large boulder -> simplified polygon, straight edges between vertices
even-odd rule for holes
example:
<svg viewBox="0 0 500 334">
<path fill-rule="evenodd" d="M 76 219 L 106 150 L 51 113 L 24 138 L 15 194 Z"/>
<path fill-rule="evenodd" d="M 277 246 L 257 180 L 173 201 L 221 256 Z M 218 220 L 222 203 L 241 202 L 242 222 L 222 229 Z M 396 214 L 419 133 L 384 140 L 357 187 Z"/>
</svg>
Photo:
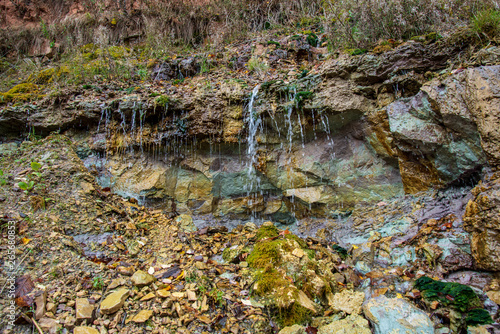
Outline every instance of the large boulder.
<svg viewBox="0 0 500 334">
<path fill-rule="evenodd" d="M 423 85 L 420 92 L 411 98 L 401 99 L 387 106 L 390 129 L 397 145 L 400 170 L 406 192 L 413 193 L 435 187 L 442 187 L 474 175 L 487 162 L 494 165 L 498 163 L 498 146 L 500 134 L 491 124 L 497 123 L 499 104 L 497 95 L 498 87 L 498 80 L 494 75 L 500 69 L 497 65 L 483 68 L 472 68 L 443 79 L 439 78 Z"/>
<path fill-rule="evenodd" d="M 388 298 L 384 296 L 380 296 L 369 300 L 363 305 L 363 312 L 373 326 L 375 334 L 390 334 L 403 333 L 430 334 L 434 334 L 434 326 L 428 315 L 405 300 L 397 298 Z"/>
</svg>

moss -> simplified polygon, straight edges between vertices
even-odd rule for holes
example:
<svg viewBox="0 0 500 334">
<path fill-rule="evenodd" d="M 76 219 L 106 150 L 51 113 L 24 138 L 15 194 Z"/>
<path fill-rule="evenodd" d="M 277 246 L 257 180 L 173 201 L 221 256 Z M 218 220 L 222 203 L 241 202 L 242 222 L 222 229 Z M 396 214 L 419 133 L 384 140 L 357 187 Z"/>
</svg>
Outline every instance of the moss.
<svg viewBox="0 0 500 334">
<path fill-rule="evenodd" d="M 468 313 L 465 321 L 466 321 L 467 326 L 469 326 L 484 325 L 493 323 L 493 321 L 489 312 L 484 309 L 477 308 L 470 311 Z"/>
<path fill-rule="evenodd" d="M 283 327 L 287 326 L 291 326 L 295 324 L 303 324 L 310 321 L 312 316 L 312 312 L 308 309 L 304 307 L 297 303 L 293 303 L 289 308 L 284 309 L 280 309 L 278 315 L 278 320 L 279 324 Z"/>
<path fill-rule="evenodd" d="M 301 108 L 303 105 L 305 100 L 311 99 L 313 95 L 313 93 L 309 91 L 301 91 L 296 93 L 295 98 L 296 104 Z"/>
<path fill-rule="evenodd" d="M 377 45 L 372 51 L 373 53 L 378 54 L 379 54 L 392 50 L 392 46 L 390 45 Z"/>
<path fill-rule="evenodd" d="M 351 55 L 353 56 L 357 55 L 361 55 L 367 53 L 367 49 L 347 49 L 346 52 Z"/>
<path fill-rule="evenodd" d="M 416 280 L 414 287 L 420 291 L 425 301 L 432 301 L 436 300 L 443 304 L 443 305 L 451 307 L 461 312 L 465 312 L 471 309 L 481 307 L 482 305 L 479 299 L 472 289 L 468 286 L 457 283 L 452 283 L 437 281 L 425 276 L 424 276 Z"/>
<path fill-rule="evenodd" d="M 253 250 L 247 258 L 247 261 L 250 267 L 257 268 L 263 268 L 270 264 L 277 265 L 280 263 L 281 259 L 280 250 L 280 246 L 283 240 L 272 240 L 274 241 L 260 242 L 255 245 Z"/>
<path fill-rule="evenodd" d="M 267 296 L 274 290 L 285 287 L 290 283 L 285 279 L 284 279 L 282 274 L 281 274 L 275 269 L 271 266 L 267 266 L 266 268 L 259 272 L 255 275 L 255 279 L 256 287 L 254 291 L 256 295 L 261 296 Z"/>
<path fill-rule="evenodd" d="M 0 93 L 0 103 L 14 102 L 22 102 L 34 99 L 41 97 L 41 95 L 38 95 L 39 88 L 36 84 L 30 83 L 23 83 L 15 86 L 7 92 L 3 93 Z"/>
<path fill-rule="evenodd" d="M 425 40 L 429 42 L 436 41 L 442 38 L 442 36 L 436 32 L 431 32 L 426 35 L 425 36 Z"/>
<path fill-rule="evenodd" d="M 50 68 L 43 70 L 35 74 L 31 74 L 28 78 L 28 82 L 39 84 L 45 84 L 49 83 L 53 81 L 53 78 L 56 73 L 56 69 L 54 68 Z"/>
<path fill-rule="evenodd" d="M 106 57 L 108 56 L 114 59 L 123 59 L 130 56 L 131 50 L 123 46 L 111 46 L 107 48 L 98 48 L 93 44 L 87 44 L 80 49 L 84 58 L 88 60 L 94 60 L 100 57 Z"/>
<path fill-rule="evenodd" d="M 155 102 L 155 106 L 166 107 L 169 102 L 170 102 L 170 98 L 166 95 L 162 95 L 157 97 L 156 96 Z"/>
<path fill-rule="evenodd" d="M 281 47 L 280 43 L 272 40 L 271 40 L 267 42 L 267 45 L 276 45 L 278 49 L 279 48 Z"/>
<path fill-rule="evenodd" d="M 284 237 L 287 239 L 296 241 L 302 249 L 307 250 L 307 245 L 305 241 L 299 237 L 293 234 L 288 234 Z"/>
<path fill-rule="evenodd" d="M 130 55 L 131 50 L 128 48 L 121 46 L 110 46 L 108 49 L 110 56 L 116 59 L 120 59 L 125 58 Z"/>
<path fill-rule="evenodd" d="M 279 236 L 279 230 L 273 225 L 270 225 L 266 226 L 262 226 L 257 230 L 257 234 L 256 235 L 257 241 L 259 241 L 266 238 L 271 238 Z"/>
<path fill-rule="evenodd" d="M 345 259 L 347 258 L 348 254 L 347 250 L 342 247 L 338 245 L 333 245 L 332 248 L 335 252 L 337 252 L 339 256 L 343 259 Z"/>
</svg>

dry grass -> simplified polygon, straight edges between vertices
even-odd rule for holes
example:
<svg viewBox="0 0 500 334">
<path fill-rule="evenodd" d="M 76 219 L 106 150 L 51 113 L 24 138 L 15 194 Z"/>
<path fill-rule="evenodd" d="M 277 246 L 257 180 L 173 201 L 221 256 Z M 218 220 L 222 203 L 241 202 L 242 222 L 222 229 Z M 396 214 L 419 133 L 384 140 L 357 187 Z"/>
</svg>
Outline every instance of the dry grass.
<svg viewBox="0 0 500 334">
<path fill-rule="evenodd" d="M 98 1 L 83 0 L 87 13 L 57 18 L 49 24 L 42 21 L 37 28 L 16 30 L 8 29 L 0 30 L 0 56 L 15 56 L 21 54 L 33 54 L 33 50 L 48 44 L 59 45 L 59 53 L 90 43 L 102 46 L 129 43 L 142 43 L 153 49 L 170 50 L 174 47 L 195 47 L 230 43 L 248 38 L 249 34 L 266 29 L 291 32 L 307 29 L 323 35 L 331 47 L 341 47 L 358 48 L 371 46 L 383 39 L 405 39 L 433 31 L 445 34 L 459 26 L 466 26 L 482 10 L 500 10 L 500 0 L 308 0 L 236 0 L 186 0 L 182 1 L 166 0 L 159 1 L 145 0 L 135 2 L 122 0 L 113 2 L 114 6 L 104 6 Z M 67 10 L 62 1 L 54 0 L 45 3 L 63 13 Z"/>
</svg>

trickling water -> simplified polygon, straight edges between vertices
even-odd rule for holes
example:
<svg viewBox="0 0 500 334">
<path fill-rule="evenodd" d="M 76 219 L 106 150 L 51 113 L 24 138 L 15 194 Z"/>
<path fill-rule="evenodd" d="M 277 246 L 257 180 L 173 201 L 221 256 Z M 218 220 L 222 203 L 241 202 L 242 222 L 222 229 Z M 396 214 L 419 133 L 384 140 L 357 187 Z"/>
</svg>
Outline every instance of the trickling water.
<svg viewBox="0 0 500 334">
<path fill-rule="evenodd" d="M 302 123 L 300 116 L 300 112 L 297 113 L 298 120 L 301 136 L 302 144 L 302 148 L 306 148 L 305 147 L 304 133 Z"/>
<path fill-rule="evenodd" d="M 257 145 L 258 145 L 256 137 L 257 132 L 261 124 L 261 118 L 257 115 L 255 113 L 253 105 L 257 97 L 260 86 L 261 85 L 257 85 L 253 90 L 248 107 L 248 115 L 247 113 L 246 123 L 248 127 L 247 148 L 247 153 L 249 158 L 248 173 L 248 177 L 250 181 L 246 186 L 247 193 L 248 197 L 253 190 L 253 181 L 258 181 L 254 165 L 256 163 L 257 155 Z"/>
</svg>

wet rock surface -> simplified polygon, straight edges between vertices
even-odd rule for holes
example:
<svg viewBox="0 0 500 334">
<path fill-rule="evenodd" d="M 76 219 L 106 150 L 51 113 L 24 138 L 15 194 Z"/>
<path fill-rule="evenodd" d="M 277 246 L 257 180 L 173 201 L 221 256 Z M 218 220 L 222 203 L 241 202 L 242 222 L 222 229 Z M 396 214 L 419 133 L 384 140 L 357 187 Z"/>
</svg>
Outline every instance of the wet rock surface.
<svg viewBox="0 0 500 334">
<path fill-rule="evenodd" d="M 341 329 L 370 333 L 368 321 L 376 321 L 360 310 L 362 303 L 387 298 L 400 311 L 406 307 L 427 317 L 439 309 L 439 319 L 463 326 L 446 312 L 450 306 L 426 303 L 423 310 L 417 312 L 413 303 L 421 306 L 423 292 L 413 287 L 416 278 L 428 275 L 474 287 L 485 313 L 497 321 L 499 284 L 496 275 L 476 272 L 476 260 L 461 218 L 469 201 L 484 205 L 478 199 L 483 192 L 494 192 L 495 178 L 487 179 L 471 193 L 468 187 L 430 193 L 420 197 L 402 197 L 371 205 L 357 205 L 349 214 L 341 213 L 334 219 L 305 219 L 289 229 L 279 229 L 271 222 L 241 222 L 229 231 L 223 220 L 197 225 L 198 216 L 182 215 L 174 217 L 167 211 L 144 207 L 101 188 L 74 152 L 75 146 L 65 136 L 52 136 L 40 141 L 23 143 L 15 153 L 4 157 L 1 170 L 8 170 L 7 184 L 1 187 L 1 196 L 10 199 L 0 203 L 3 219 L 15 219 L 19 231 L 16 242 L 21 259 L 19 274 L 25 275 L 18 282 L 16 309 L 20 332 L 31 325 L 32 317 L 43 330 L 55 332 L 59 329 L 85 333 L 106 332 L 110 333 L 165 329 L 181 332 L 207 332 L 260 333 L 281 331 L 336 333 Z M 25 193 L 16 189 L 16 180 L 30 177 L 40 186 Z M 398 324 L 396 314 L 383 318 Z M 39 195 L 45 200 L 45 209 L 37 199 Z"/>
</svg>

